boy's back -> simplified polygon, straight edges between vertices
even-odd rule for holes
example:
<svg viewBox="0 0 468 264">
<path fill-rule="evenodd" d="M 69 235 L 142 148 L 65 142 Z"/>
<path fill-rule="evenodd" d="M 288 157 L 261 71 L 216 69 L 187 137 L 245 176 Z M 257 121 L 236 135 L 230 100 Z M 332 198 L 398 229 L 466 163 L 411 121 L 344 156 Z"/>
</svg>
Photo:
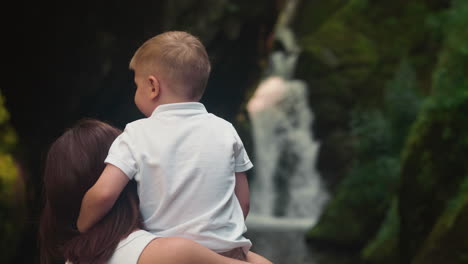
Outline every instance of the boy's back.
<svg viewBox="0 0 468 264">
<path fill-rule="evenodd" d="M 231 124 L 206 112 L 204 106 L 198 102 L 204 93 L 211 69 L 208 55 L 205 48 L 198 38 L 186 32 L 171 31 L 157 35 L 144 42 L 137 50 L 131 60 L 129 66 L 134 72 L 134 79 L 136 87 L 134 100 L 137 107 L 147 118 L 130 123 L 113 144 L 106 160 L 108 164 L 95 184 L 88 191 L 83 199 L 77 223 L 78 229 L 82 232 L 87 230 L 103 217 L 112 207 L 129 180 L 134 178 L 138 183 L 141 210 L 145 226 L 157 236 L 182 236 L 196 241 L 215 251 L 231 256 L 237 255 L 240 248 L 244 249 L 244 257 L 251 245 L 250 241 L 242 236 L 246 229 L 243 217 L 247 215 L 249 198 L 247 178 L 244 172 L 252 167 L 241 141 Z"/>
<path fill-rule="evenodd" d="M 106 161 L 120 168 L 130 178 L 137 180 L 140 200 L 140 208 L 146 228 L 157 236 L 183 236 L 194 240 L 218 252 L 222 252 L 241 247 L 248 251 L 251 245 L 250 241 L 242 236 L 246 229 L 242 210 L 234 193 L 235 181 L 235 172 L 245 171 L 253 167 L 235 130 L 230 123 L 207 112 L 202 104 L 192 102 L 160 105 L 150 117 L 128 124 L 124 132 L 113 144 Z"/>
</svg>

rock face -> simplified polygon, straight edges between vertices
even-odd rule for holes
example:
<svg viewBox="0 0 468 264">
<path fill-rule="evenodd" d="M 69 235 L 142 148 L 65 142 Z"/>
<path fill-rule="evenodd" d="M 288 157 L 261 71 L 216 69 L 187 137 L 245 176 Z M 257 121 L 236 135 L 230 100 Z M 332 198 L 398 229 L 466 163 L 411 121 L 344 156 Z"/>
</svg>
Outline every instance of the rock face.
<svg viewBox="0 0 468 264">
<path fill-rule="evenodd" d="M 468 259 L 468 223 L 465 219 L 467 214 L 467 198 L 468 166 L 466 162 L 468 158 L 468 57 L 466 24 L 468 23 L 468 3 L 464 1 L 453 1 L 452 7 L 441 20 L 442 31 L 445 38 L 444 47 L 439 56 L 438 64 L 434 72 L 433 87 L 432 95 L 413 128 L 408 139 L 402 158 L 401 186 L 399 191 L 400 207 L 400 244 L 402 263 L 466 263 Z"/>
<path fill-rule="evenodd" d="M 147 39 L 166 30 L 186 30 L 199 37 L 207 48 L 212 64 L 212 74 L 203 100 L 208 110 L 234 123 L 248 89 L 255 84 L 261 72 L 263 57 L 267 55 L 267 40 L 275 22 L 279 7 L 275 1 L 189 0 L 172 1 L 167 0 L 155 1 L 85 1 L 63 2 L 49 6 L 45 3 L 31 3 L 27 6 L 18 7 L 18 19 L 23 22 L 14 26 L 15 59 L 12 64 L 14 83 L 2 90 L 21 144 L 19 155 L 30 176 L 27 183 L 32 218 L 36 218 L 40 210 L 40 194 L 43 157 L 49 144 L 68 127 L 83 117 L 97 118 L 122 128 L 130 121 L 143 117 L 133 103 L 134 92 L 133 73 L 127 68 L 134 51 Z M 30 226 L 26 240 L 24 247 L 34 249 L 36 229 Z M 18 259 L 22 264 L 31 261 Z M 34 257 L 31 253 L 21 257 Z"/>
<path fill-rule="evenodd" d="M 402 177 L 400 195 L 401 234 L 400 243 L 403 263 L 441 263 L 441 261 L 449 263 L 465 263 L 468 258 L 467 249 L 468 222 L 466 220 L 468 206 L 467 197 L 468 167 L 464 161 L 468 159 L 468 120 L 466 113 L 468 113 L 468 95 L 460 99 L 461 101 L 451 106 L 439 106 L 427 111 L 426 115 L 416 124 L 405 153 L 403 160 Z"/>
<path fill-rule="evenodd" d="M 449 263 L 465 263 L 468 259 L 467 248 L 468 250 L 468 240 L 466 239 L 468 232 L 468 201 L 467 176 L 457 196 L 450 201 L 454 203 L 447 207 L 443 213 L 438 217 L 437 221 L 429 234 L 421 248 L 413 259 L 413 263 L 420 264 L 433 264 L 446 262 Z"/>
<path fill-rule="evenodd" d="M 320 221 L 308 234 L 309 241 L 327 242 L 361 250 L 361 258 L 367 263 L 466 263 L 468 256 L 466 209 L 468 170 L 466 163 L 468 150 L 468 53 L 467 44 L 468 3 L 455 0 L 448 5 L 448 1 L 397 1 L 387 2 L 351 1 L 320 24 L 316 30 L 304 37 L 304 68 L 302 74 L 316 91 L 316 97 L 311 99 L 313 108 L 315 99 L 317 122 L 335 125 L 316 127 L 325 143 L 335 130 L 340 132 L 345 140 L 352 140 L 352 162 L 321 164 L 325 172 L 345 175 L 336 188 L 335 196 L 325 210 Z M 410 130 L 401 128 L 401 121 L 411 124 L 412 120 L 403 118 L 398 121 L 393 117 L 407 115 L 395 114 L 395 109 L 411 109 L 410 100 L 391 111 L 387 108 L 388 93 L 399 79 L 411 79 L 403 71 L 398 75 L 397 58 L 405 58 L 415 71 L 415 85 L 396 85 L 418 91 L 426 96 L 417 117 Z M 361 119 L 363 112 L 368 127 L 359 125 L 355 131 L 356 108 Z M 348 129 L 329 121 L 339 115 L 345 124 L 352 124 Z M 334 164 L 347 165 L 348 171 L 327 170 Z M 367 167 L 381 160 L 392 161 L 384 166 Z M 332 110 L 320 106 L 332 100 L 336 107 Z M 402 97 L 396 96 L 391 100 L 393 104 L 400 104 Z M 347 95 L 348 101 L 339 101 L 341 95 Z M 394 81 L 388 82 L 389 74 L 395 74 Z M 311 68 L 319 74 L 307 73 L 307 68 Z M 328 151 L 333 153 L 331 145 Z"/>
<path fill-rule="evenodd" d="M 410 1 L 375 2 L 356 0 L 340 3 L 331 1 L 327 10 L 333 11 L 310 30 L 298 19 L 298 30 L 303 51 L 299 61 L 297 75 L 308 82 L 310 89 L 310 103 L 316 118 L 313 128 L 322 145 L 318 163 L 319 169 L 332 190 L 336 190 L 336 195 L 324 212 L 324 218 L 309 235 L 310 239 L 325 238 L 331 242 L 336 240 L 345 246 L 363 245 L 377 230 L 389 207 L 391 198 L 398 180 L 398 153 L 402 145 L 398 130 L 407 131 L 408 121 L 402 125 L 393 117 L 414 117 L 412 113 L 394 113 L 393 103 L 402 99 L 411 103 L 411 99 L 398 98 L 398 93 L 389 97 L 388 94 L 399 89 L 406 93 L 423 91 L 429 88 L 425 86 L 430 74 L 430 69 L 419 65 L 432 65 L 434 58 L 430 50 L 437 46 L 425 26 L 425 19 L 432 10 L 437 10 L 440 6 L 422 1 Z M 347 218 L 347 225 L 341 225 L 343 230 L 330 238 L 330 233 L 320 229 L 335 230 L 343 220 Z M 315 8 L 314 3 L 305 4 L 304 9 L 310 8 L 309 12 Z M 414 80 L 407 84 L 403 81 L 413 78 Z M 409 66 L 404 69 L 405 60 Z M 338 185 L 343 180 L 343 186 Z"/>
<path fill-rule="evenodd" d="M 297 18 L 296 29 L 303 51 L 299 59 L 297 78 L 306 80 L 310 87 L 310 103 L 315 114 L 314 133 L 322 142 L 321 154 L 318 163 L 319 168 L 332 189 L 333 189 L 350 167 L 354 155 L 351 144 L 353 140 L 350 131 L 351 110 L 362 108 L 378 108 L 383 102 L 385 91 L 385 83 L 392 79 L 403 58 L 408 57 L 417 73 L 420 89 L 426 90 L 435 58 L 434 50 L 438 48 L 437 40 L 432 37 L 426 25 L 427 16 L 444 5 L 435 1 L 399 1 L 383 2 L 353 0 L 349 1 L 328 1 L 324 3 L 317 1 L 303 1 L 302 16 Z"/>
</svg>

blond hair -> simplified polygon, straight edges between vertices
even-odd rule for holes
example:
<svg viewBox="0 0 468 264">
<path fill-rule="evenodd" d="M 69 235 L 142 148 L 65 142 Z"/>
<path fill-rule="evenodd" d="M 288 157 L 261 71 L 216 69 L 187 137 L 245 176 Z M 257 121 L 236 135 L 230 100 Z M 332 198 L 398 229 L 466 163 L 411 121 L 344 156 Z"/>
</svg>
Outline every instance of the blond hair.
<svg viewBox="0 0 468 264">
<path fill-rule="evenodd" d="M 159 75 L 158 77 L 163 79 L 169 83 L 172 90 L 177 94 L 191 100 L 199 100 L 203 94 L 211 71 L 211 67 L 207 53 L 204 46 L 198 38 L 186 32 L 180 31 L 170 31 L 158 35 L 148 40 L 139 47 L 130 61 L 130 69 L 135 70 L 136 69 L 153 73 Z"/>
</svg>

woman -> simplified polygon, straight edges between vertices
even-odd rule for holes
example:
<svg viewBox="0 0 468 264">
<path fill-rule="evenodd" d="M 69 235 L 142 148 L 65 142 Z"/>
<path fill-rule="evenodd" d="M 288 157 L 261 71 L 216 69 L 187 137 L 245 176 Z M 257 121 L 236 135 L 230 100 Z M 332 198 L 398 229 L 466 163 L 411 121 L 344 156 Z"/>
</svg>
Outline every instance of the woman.
<svg viewBox="0 0 468 264">
<path fill-rule="evenodd" d="M 242 264 L 249 263 L 224 257 L 190 240 L 176 237 L 158 238 L 145 231 L 140 216 L 135 183 L 130 183 L 121 194 L 112 210 L 97 224 L 86 233 L 80 234 L 75 225 L 79 212 L 82 199 L 87 190 L 94 184 L 105 166 L 103 162 L 114 139 L 119 135 L 121 131 L 105 123 L 95 120 L 83 120 L 67 131 L 53 143 L 48 153 L 45 166 L 44 183 L 45 206 L 42 214 L 39 233 L 41 256 L 41 263 L 52 263 L 65 260 L 75 264 L 84 263 L 106 263 L 115 264 L 122 263 L 129 264 L 134 263 L 142 264 L 151 263 L 166 264 L 202 263 L 206 264 L 215 263 L 220 264 L 225 263 Z M 250 251 L 247 258 L 250 263 L 272 263 L 264 258 Z"/>
</svg>

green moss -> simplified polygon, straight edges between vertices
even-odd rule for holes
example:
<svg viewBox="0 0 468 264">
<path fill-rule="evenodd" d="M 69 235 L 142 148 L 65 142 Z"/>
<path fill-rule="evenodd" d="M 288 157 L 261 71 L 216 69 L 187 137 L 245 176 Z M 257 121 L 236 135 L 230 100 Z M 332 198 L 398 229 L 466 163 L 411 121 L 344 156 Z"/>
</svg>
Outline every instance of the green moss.
<svg viewBox="0 0 468 264">
<path fill-rule="evenodd" d="M 308 231 L 306 235 L 306 240 L 310 242 L 324 243 L 341 246 L 350 247 L 355 246 L 356 243 L 362 243 L 362 239 L 360 239 L 359 233 L 363 227 L 359 225 L 359 221 L 351 221 L 359 216 L 352 208 L 348 208 L 343 206 L 345 199 L 341 196 L 334 199 L 328 204 L 324 214 L 321 217 L 317 225 Z"/>
<path fill-rule="evenodd" d="M 468 2 L 455 0 L 452 4 L 452 8 L 440 18 L 441 35 L 445 38 L 444 47 L 440 54 L 433 76 L 432 96 L 426 103 L 422 113 L 413 127 L 402 157 L 402 178 L 400 191 L 401 239 L 402 258 L 409 263 L 413 260 L 417 263 L 425 263 L 433 256 L 433 261 L 440 260 L 439 262 L 427 262 L 428 263 L 440 263 L 441 259 L 435 257 L 434 252 L 439 251 L 441 256 L 449 252 L 453 255 L 450 259 L 454 261 L 449 263 L 465 263 L 467 256 L 456 252 L 468 252 L 468 247 L 466 243 L 466 226 L 457 224 L 460 233 L 465 232 L 464 240 L 458 239 L 455 233 L 450 227 L 454 221 L 458 223 L 466 217 L 465 208 L 461 211 L 449 209 L 460 208 L 446 201 L 452 201 L 459 191 L 459 187 L 468 173 L 466 162 L 468 158 L 468 106 L 468 81 L 466 77 L 468 72 L 468 54 L 465 49 L 468 38 L 466 27 L 468 20 Z M 457 201 L 464 201 L 465 198 L 457 198 Z M 437 251 L 433 248 L 437 244 Z M 421 245 L 425 245 L 422 252 Z"/>
<path fill-rule="evenodd" d="M 437 104 L 442 104 L 449 108 L 451 105 L 458 104 L 459 99 L 468 96 L 468 78 L 465 77 L 468 75 L 468 31 L 465 29 L 468 22 L 468 5 L 465 1 L 453 1 L 453 8 L 448 11 L 440 18 L 440 22 L 445 40 L 445 45 L 439 57 L 437 68 L 433 75 L 434 91 L 434 95 L 438 97 Z"/>
<path fill-rule="evenodd" d="M 390 158 L 379 158 L 374 161 L 370 161 L 365 164 L 356 165 L 357 170 L 351 170 L 351 175 L 344 179 L 337 190 L 336 195 L 326 207 L 317 225 L 308 232 L 307 237 L 310 241 L 324 241 L 329 243 L 347 247 L 358 247 L 363 245 L 366 241 L 372 237 L 382 221 L 386 211 L 389 206 L 390 196 L 394 191 L 398 169 L 397 161 Z"/>
<path fill-rule="evenodd" d="M 336 195 L 325 209 L 324 213 L 319 223 L 309 232 L 309 239 L 324 240 L 350 246 L 363 245 L 376 234 L 390 206 L 391 198 L 395 194 L 399 176 L 399 154 L 409 127 L 419 111 L 419 98 L 414 95 L 415 85 L 414 78 L 408 78 L 413 73 L 407 62 L 403 61 L 394 77 L 386 86 L 385 100 L 380 110 L 366 111 L 354 111 L 351 126 L 351 132 L 354 139 L 355 161 L 349 172 L 336 191 Z M 395 109 L 400 106 L 405 106 L 405 110 Z M 346 224 L 341 222 L 346 218 Z"/>
<path fill-rule="evenodd" d="M 322 70 L 333 70 L 341 67 L 345 67 L 345 71 L 339 71 L 339 74 L 329 77 L 332 79 L 342 79 L 334 82 L 340 86 L 347 85 L 346 80 L 351 80 L 355 82 L 363 81 L 370 73 L 376 64 L 378 59 L 377 50 L 374 42 L 361 32 L 352 27 L 347 18 L 347 10 L 350 8 L 344 8 L 336 13 L 332 18 L 321 26 L 314 34 L 306 35 L 302 37 L 300 41 L 305 53 L 312 57 L 310 58 L 317 61 L 313 64 L 324 65 L 326 68 Z"/>
<path fill-rule="evenodd" d="M 408 226 L 404 229 L 405 241 L 409 242 L 405 250 L 408 250 L 408 257 L 414 254 L 419 246 L 431 230 L 437 219 L 447 205 L 445 201 L 450 200 L 466 170 L 465 162 L 467 158 L 468 144 L 463 140 L 468 133 L 467 121 L 464 114 L 468 109 L 468 96 L 464 103 L 451 109 L 443 107 L 437 108 L 434 104 L 421 119 L 415 127 L 404 155 L 404 167 L 403 174 L 405 178 L 402 184 L 402 198 L 407 207 L 403 212 L 403 217 Z M 451 127 L 451 136 L 444 135 L 447 127 Z M 412 227 L 418 222 L 418 230 Z"/>
<path fill-rule="evenodd" d="M 458 264 L 467 263 L 468 259 L 468 241 L 467 237 L 468 233 L 468 176 L 467 176 L 457 196 L 451 200 L 449 205 L 444 212 L 438 219 L 431 232 L 414 259 L 412 263 L 415 264 L 426 264 L 449 263 Z"/>
<path fill-rule="evenodd" d="M 412 130 L 402 158 L 402 178 L 400 192 L 401 207 L 400 212 L 404 225 L 402 225 L 402 246 L 404 253 L 404 258 L 409 259 L 414 255 L 432 229 L 438 217 L 447 205 L 446 201 L 450 200 L 457 189 L 463 177 L 467 173 L 466 162 L 468 158 L 468 145 L 461 140 L 468 135 L 468 123 L 466 117 L 468 110 L 468 96 L 458 104 L 447 107 L 443 104 L 428 103 L 424 111 Z M 451 128 L 452 134 L 448 137 L 443 135 L 447 127 Z"/>
<path fill-rule="evenodd" d="M 296 15 L 297 18 L 294 24 L 295 31 L 300 35 L 308 35 L 315 32 L 325 21 L 344 5 L 349 1 L 347 0 L 332 0 L 328 1 L 301 1 L 301 2 Z"/>
<path fill-rule="evenodd" d="M 430 39 L 429 29 L 426 25 L 426 18 L 433 12 L 425 1 L 394 1 L 380 2 L 357 0 L 353 0 L 348 2 L 322 23 L 317 29 L 303 33 L 299 32 L 300 45 L 304 49 L 300 57 L 297 72 L 298 77 L 309 82 L 310 86 L 320 91 L 312 91 L 311 95 L 312 107 L 316 101 L 337 101 L 345 108 L 350 106 L 346 101 L 360 104 L 377 106 L 382 103 L 384 86 L 381 84 L 392 77 L 402 57 L 407 57 L 416 64 L 417 76 L 429 76 L 435 61 L 434 44 L 437 40 Z M 345 102 L 341 101 L 342 97 L 335 90 L 350 95 Z M 426 81 L 418 77 L 418 81 L 425 85 Z M 318 115 L 318 119 L 325 118 Z"/>
<path fill-rule="evenodd" d="M 368 263 L 389 264 L 399 263 L 399 223 L 398 206 L 398 202 L 395 197 L 392 202 L 391 206 L 387 213 L 387 215 L 379 231 L 375 237 L 370 241 L 362 251 L 361 255 L 363 260 Z"/>
<path fill-rule="evenodd" d="M 441 8 L 422 0 L 410 1 L 380 1 L 350 0 L 339 3 L 335 1 L 305 1 L 299 13 L 296 30 L 302 51 L 299 58 L 295 77 L 306 81 L 310 87 L 309 100 L 315 115 L 314 134 L 322 142 L 323 152 L 333 157 L 333 151 L 339 148 L 330 136 L 336 131 L 344 131 L 343 142 L 354 142 L 349 126 L 352 116 L 353 109 L 380 109 L 384 102 L 387 88 L 385 84 L 395 76 L 395 72 L 401 68 L 401 62 L 404 57 L 413 70 L 410 80 L 415 88 L 422 91 L 429 90 L 430 78 L 440 44 L 437 36 L 431 34 L 431 27 L 427 26 L 426 19 Z M 319 158 L 319 168 L 325 178 L 332 177 L 337 184 L 351 167 L 352 159 L 347 159 L 333 164 Z M 407 104 L 395 109 L 401 111 L 413 107 L 410 101 L 398 100 Z M 402 134 L 395 137 L 403 141 L 406 135 L 402 129 Z M 349 153 L 352 158 L 356 153 Z M 336 185 L 330 187 L 335 190 Z"/>
<path fill-rule="evenodd" d="M 300 42 L 303 47 L 296 76 L 307 81 L 311 87 L 310 98 L 312 108 L 316 114 L 316 122 L 321 141 L 327 142 L 327 136 L 338 130 L 349 133 L 349 141 L 355 142 L 353 166 L 342 165 L 351 169 L 336 190 L 336 194 L 327 206 L 318 224 L 307 233 L 310 240 L 334 241 L 343 244 L 366 243 L 366 239 L 373 238 L 362 253 L 364 259 L 376 263 L 410 263 L 417 253 L 419 259 L 425 259 L 433 253 L 419 253 L 419 248 L 428 241 L 428 236 L 435 237 L 441 252 L 452 252 L 454 261 L 462 260 L 467 261 L 465 241 L 458 240 L 454 246 L 448 238 L 452 236 L 436 230 L 456 226 L 466 234 L 465 227 L 460 224 L 465 214 L 461 207 L 451 204 L 463 204 L 464 198 L 452 200 L 467 173 L 468 147 L 468 46 L 468 32 L 466 28 L 468 21 L 468 1 L 454 0 L 449 10 L 444 10 L 439 1 L 375 1 L 351 0 L 313 29 L 300 36 Z M 387 213 L 392 191 L 384 190 L 378 182 L 394 184 L 391 169 L 384 173 L 380 171 L 379 162 L 386 159 L 394 160 L 394 170 L 402 169 L 397 208 L 393 205 Z M 351 109 L 358 109 L 362 113 L 368 112 L 370 117 L 366 119 L 369 125 L 363 133 L 372 136 L 364 137 L 354 134 L 353 126 L 344 128 L 337 121 L 336 115 L 348 125 L 353 118 Z M 402 57 L 415 69 L 410 75 L 400 74 L 401 78 L 388 84 L 403 88 L 393 94 L 397 96 L 386 103 L 389 87 L 383 85 L 402 69 Z M 413 104 L 418 98 L 401 96 L 403 91 L 417 90 L 430 97 L 424 102 L 422 111 L 418 114 L 419 104 Z M 408 137 L 408 128 L 415 118 L 411 113 L 418 113 L 417 122 L 412 125 Z M 333 105 L 334 112 L 328 116 L 327 105 Z M 380 204 L 372 202 L 372 197 L 383 200 Z M 378 219 L 382 220 L 386 212 L 386 220 L 381 226 Z M 369 230 L 381 228 L 376 235 Z M 393 116 L 410 118 L 394 119 Z M 390 104 L 394 108 L 386 108 Z"/>
</svg>

